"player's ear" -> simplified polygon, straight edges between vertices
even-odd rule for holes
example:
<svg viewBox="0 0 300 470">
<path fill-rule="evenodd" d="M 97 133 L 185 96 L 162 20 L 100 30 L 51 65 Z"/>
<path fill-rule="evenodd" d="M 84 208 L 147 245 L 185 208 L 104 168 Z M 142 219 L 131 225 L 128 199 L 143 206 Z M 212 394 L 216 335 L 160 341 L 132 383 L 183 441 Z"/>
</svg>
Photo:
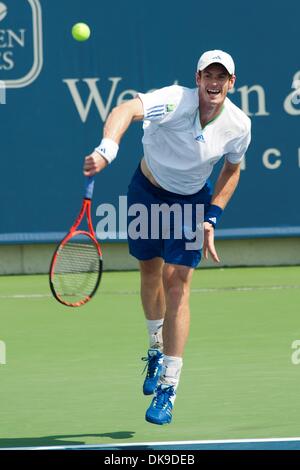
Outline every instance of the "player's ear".
<svg viewBox="0 0 300 470">
<path fill-rule="evenodd" d="M 199 71 L 197 71 L 195 77 L 196 81 L 196 85 L 198 86 L 200 85 L 201 77 L 201 72 Z"/>
<path fill-rule="evenodd" d="M 236 76 L 234 74 L 230 76 L 229 81 L 229 86 L 228 88 L 229 90 L 233 88 L 236 80 Z"/>
</svg>

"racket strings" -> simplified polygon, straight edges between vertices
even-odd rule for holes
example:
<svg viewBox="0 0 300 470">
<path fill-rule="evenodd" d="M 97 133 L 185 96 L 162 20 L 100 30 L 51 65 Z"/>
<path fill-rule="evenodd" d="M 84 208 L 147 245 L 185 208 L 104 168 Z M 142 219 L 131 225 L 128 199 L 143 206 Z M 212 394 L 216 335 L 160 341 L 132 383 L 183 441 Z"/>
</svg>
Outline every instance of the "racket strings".
<svg viewBox="0 0 300 470">
<path fill-rule="evenodd" d="M 91 295 L 98 284 L 101 260 L 96 246 L 88 236 L 86 242 L 78 243 L 75 237 L 59 248 L 53 276 L 53 285 L 57 294 L 63 301 L 73 303 L 82 301 Z"/>
</svg>

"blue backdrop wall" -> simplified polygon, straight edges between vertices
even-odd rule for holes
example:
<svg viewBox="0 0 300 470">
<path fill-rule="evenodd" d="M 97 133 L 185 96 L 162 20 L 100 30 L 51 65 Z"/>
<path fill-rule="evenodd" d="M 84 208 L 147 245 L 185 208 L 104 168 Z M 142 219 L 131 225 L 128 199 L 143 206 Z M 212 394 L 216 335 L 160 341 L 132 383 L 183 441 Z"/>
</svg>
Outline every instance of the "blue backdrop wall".
<svg viewBox="0 0 300 470">
<path fill-rule="evenodd" d="M 0 2 L 0 134 L 1 141 L 0 242 L 56 241 L 69 227 L 81 201 L 83 183 L 82 160 L 100 141 L 104 121 L 112 108 L 119 103 L 133 97 L 138 90 L 143 92 L 175 83 L 194 88 L 195 65 L 201 53 L 208 49 L 220 48 L 232 54 L 236 63 L 237 82 L 230 98 L 252 118 L 253 135 L 243 169 L 240 184 L 224 215 L 218 231 L 218 236 L 300 235 L 300 213 L 299 209 L 300 141 L 299 133 L 300 113 L 300 77 L 299 26 L 300 2 L 287 0 L 284 5 L 266 1 L 241 2 L 236 0 L 207 2 L 192 0 L 154 0 L 146 2 L 136 0 L 105 2 L 94 0 L 4 0 Z M 93 212 L 94 222 L 97 223 L 96 207 L 103 203 L 118 205 L 119 195 L 125 195 L 130 178 L 142 155 L 141 123 L 134 123 L 123 139 L 118 158 L 111 166 L 97 177 Z M 84 43 L 75 42 L 70 33 L 73 24 L 79 21 L 87 22 L 93 31 L 90 40 Z M 219 165 L 215 170 L 213 180 L 218 173 Z"/>
</svg>

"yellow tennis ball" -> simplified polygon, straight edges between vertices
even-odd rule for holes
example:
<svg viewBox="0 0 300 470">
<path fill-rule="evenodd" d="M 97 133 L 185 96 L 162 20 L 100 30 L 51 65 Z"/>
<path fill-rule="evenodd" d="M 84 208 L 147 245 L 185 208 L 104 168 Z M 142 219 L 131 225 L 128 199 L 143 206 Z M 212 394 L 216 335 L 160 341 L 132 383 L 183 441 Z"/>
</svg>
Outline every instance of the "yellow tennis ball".
<svg viewBox="0 0 300 470">
<path fill-rule="evenodd" d="M 89 39 L 91 33 L 90 29 L 88 25 L 84 23 L 76 23 L 72 28 L 72 35 L 75 40 L 80 41 L 85 41 Z"/>
</svg>

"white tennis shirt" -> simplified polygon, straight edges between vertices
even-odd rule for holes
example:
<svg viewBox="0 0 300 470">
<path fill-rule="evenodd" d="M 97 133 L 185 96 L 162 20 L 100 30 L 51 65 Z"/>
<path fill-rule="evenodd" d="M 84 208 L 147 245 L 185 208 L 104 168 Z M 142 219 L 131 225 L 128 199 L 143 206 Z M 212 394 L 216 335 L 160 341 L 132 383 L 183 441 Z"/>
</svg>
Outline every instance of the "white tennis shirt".
<svg viewBox="0 0 300 470">
<path fill-rule="evenodd" d="M 180 194 L 194 194 L 202 188 L 212 172 L 214 164 L 224 156 L 231 163 L 240 163 L 251 141 L 251 122 L 247 115 L 227 98 L 220 114 L 202 129 L 199 116 L 199 105 L 198 88 L 192 89 L 174 85 L 145 94 L 139 92 L 138 96 L 142 102 L 144 110 L 143 137 L 144 156 L 149 169 L 160 186 L 166 190 Z"/>
</svg>

